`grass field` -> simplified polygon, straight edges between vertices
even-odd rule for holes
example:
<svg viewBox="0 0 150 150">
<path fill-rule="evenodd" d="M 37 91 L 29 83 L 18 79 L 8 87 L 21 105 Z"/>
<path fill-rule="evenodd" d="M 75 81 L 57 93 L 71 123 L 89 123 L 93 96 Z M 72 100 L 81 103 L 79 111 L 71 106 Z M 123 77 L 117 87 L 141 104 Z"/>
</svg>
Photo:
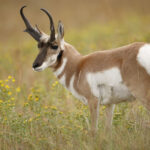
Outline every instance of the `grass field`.
<svg viewBox="0 0 150 150">
<path fill-rule="evenodd" d="M 150 150 L 150 115 L 144 107 L 137 101 L 130 103 L 126 103 L 118 104 L 115 110 L 112 131 L 112 133 L 108 133 L 104 130 L 105 112 L 105 106 L 100 107 L 98 134 L 93 138 L 89 135 L 88 131 L 90 123 L 89 111 L 87 106 L 85 106 L 60 85 L 49 68 L 42 72 L 34 72 L 32 69 L 32 64 L 38 52 L 36 43 L 25 33 L 19 33 L 4 39 L 4 42 L 0 44 L 0 96 L 0 150 Z M 80 27 L 69 27 L 65 33 L 65 40 L 76 47 L 83 56 L 97 50 L 102 50 L 109 49 L 125 45 L 137 41 L 150 42 L 150 15 L 142 15 L 140 16 L 133 13 L 128 15 L 128 17 L 123 17 L 119 19 L 111 19 L 110 21 L 96 22 L 85 24 Z M 22 31 L 15 29 L 16 32 Z"/>
</svg>

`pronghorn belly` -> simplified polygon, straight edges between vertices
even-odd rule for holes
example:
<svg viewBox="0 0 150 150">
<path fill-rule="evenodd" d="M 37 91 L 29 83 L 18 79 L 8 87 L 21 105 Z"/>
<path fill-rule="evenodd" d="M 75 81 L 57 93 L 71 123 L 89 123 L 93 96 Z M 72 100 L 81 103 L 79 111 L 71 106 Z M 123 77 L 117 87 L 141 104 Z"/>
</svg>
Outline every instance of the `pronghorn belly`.
<svg viewBox="0 0 150 150">
<path fill-rule="evenodd" d="M 104 85 L 105 84 L 101 85 L 98 86 L 99 90 L 99 95 L 95 96 L 100 100 L 100 104 L 104 105 L 109 104 L 114 104 L 119 103 L 125 101 L 131 101 L 133 97 L 126 86 L 124 84 L 120 83 L 119 84 L 114 86 Z"/>
<path fill-rule="evenodd" d="M 122 78 L 120 72 L 120 70 L 116 67 L 103 71 L 95 73 L 87 73 L 87 80 L 91 89 L 91 93 L 100 100 L 100 104 L 113 104 L 118 103 L 124 101 L 131 100 L 132 95 L 131 94 L 128 89 L 122 82 Z"/>
<path fill-rule="evenodd" d="M 113 87 L 112 90 L 112 94 L 111 103 L 119 103 L 125 101 L 130 101 L 135 99 L 127 87 L 127 86 L 121 83 L 119 84 L 118 85 Z"/>
</svg>

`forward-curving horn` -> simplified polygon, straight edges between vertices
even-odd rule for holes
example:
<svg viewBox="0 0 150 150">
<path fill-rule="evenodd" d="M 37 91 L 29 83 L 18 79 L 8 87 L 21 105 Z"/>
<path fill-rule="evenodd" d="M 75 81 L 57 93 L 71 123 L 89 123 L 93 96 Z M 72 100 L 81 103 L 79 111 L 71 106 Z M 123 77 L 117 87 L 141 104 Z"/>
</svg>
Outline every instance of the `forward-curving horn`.
<svg viewBox="0 0 150 150">
<path fill-rule="evenodd" d="M 52 17 L 48 11 L 42 8 L 41 9 L 42 11 L 46 13 L 49 18 L 50 22 L 50 28 L 51 32 L 50 37 L 50 42 L 53 42 L 55 39 L 55 32 L 54 23 Z"/>
<path fill-rule="evenodd" d="M 24 8 L 28 6 L 23 6 L 20 10 L 20 14 L 26 26 L 26 29 L 24 31 L 30 34 L 35 40 L 39 42 L 42 35 L 40 31 L 35 28 L 32 27 L 26 17 L 24 16 L 23 11 Z"/>
</svg>

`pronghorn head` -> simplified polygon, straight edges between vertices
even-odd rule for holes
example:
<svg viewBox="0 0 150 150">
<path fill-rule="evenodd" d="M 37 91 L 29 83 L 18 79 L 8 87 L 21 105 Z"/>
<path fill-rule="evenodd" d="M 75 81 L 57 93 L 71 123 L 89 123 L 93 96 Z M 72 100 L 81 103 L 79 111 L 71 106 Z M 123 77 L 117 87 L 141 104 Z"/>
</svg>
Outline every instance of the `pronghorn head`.
<svg viewBox="0 0 150 150">
<path fill-rule="evenodd" d="M 56 64 L 58 64 L 57 63 L 59 59 L 62 55 L 64 48 L 64 38 L 63 40 L 64 34 L 64 29 L 62 24 L 60 20 L 58 23 L 58 30 L 57 28 L 58 33 L 59 34 L 55 35 L 55 29 L 52 17 L 48 12 L 48 11 L 44 9 L 40 9 L 45 13 L 46 13 L 50 21 L 50 29 L 51 33 L 50 35 L 44 34 L 46 33 L 41 32 L 37 26 L 34 28 L 31 26 L 27 18 L 24 16 L 23 11 L 23 9 L 27 6 L 23 6 L 20 10 L 20 13 L 23 20 L 26 26 L 25 32 L 29 33 L 38 43 L 39 53 L 35 60 L 33 64 L 33 69 L 36 71 L 41 71 L 48 67 L 50 67 Z"/>
</svg>

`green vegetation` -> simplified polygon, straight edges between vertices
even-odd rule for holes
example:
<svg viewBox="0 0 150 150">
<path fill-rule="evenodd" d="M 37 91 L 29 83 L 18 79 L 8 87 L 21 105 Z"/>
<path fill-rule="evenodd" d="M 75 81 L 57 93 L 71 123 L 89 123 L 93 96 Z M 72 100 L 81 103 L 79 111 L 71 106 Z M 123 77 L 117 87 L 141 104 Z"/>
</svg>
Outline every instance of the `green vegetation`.
<svg viewBox="0 0 150 150">
<path fill-rule="evenodd" d="M 47 69 L 43 72 L 39 73 L 32 71 L 32 64 L 38 52 L 34 41 L 25 40 L 24 42 L 15 44 L 8 41 L 8 44 L 0 47 L 1 52 L 0 59 L 0 73 L 1 77 L 0 84 L 0 149 L 3 150 L 70 150 L 146 150 L 150 149 L 150 116 L 143 106 L 140 105 L 137 101 L 130 103 L 123 103 L 116 106 L 112 130 L 112 134 L 108 133 L 104 130 L 105 110 L 104 106 L 100 107 L 99 124 L 99 128 L 96 137 L 92 138 L 88 132 L 90 121 L 88 107 L 83 105 L 80 101 L 76 100 L 72 95 L 61 86 L 53 75 L 50 69 Z M 136 41 L 150 42 L 150 18 L 146 17 L 138 17 L 134 16 L 126 19 L 99 24 L 92 24 L 82 29 L 70 29 L 70 31 L 65 32 L 65 40 L 75 46 L 83 55 L 101 49 L 109 49 L 124 45 Z"/>
</svg>

